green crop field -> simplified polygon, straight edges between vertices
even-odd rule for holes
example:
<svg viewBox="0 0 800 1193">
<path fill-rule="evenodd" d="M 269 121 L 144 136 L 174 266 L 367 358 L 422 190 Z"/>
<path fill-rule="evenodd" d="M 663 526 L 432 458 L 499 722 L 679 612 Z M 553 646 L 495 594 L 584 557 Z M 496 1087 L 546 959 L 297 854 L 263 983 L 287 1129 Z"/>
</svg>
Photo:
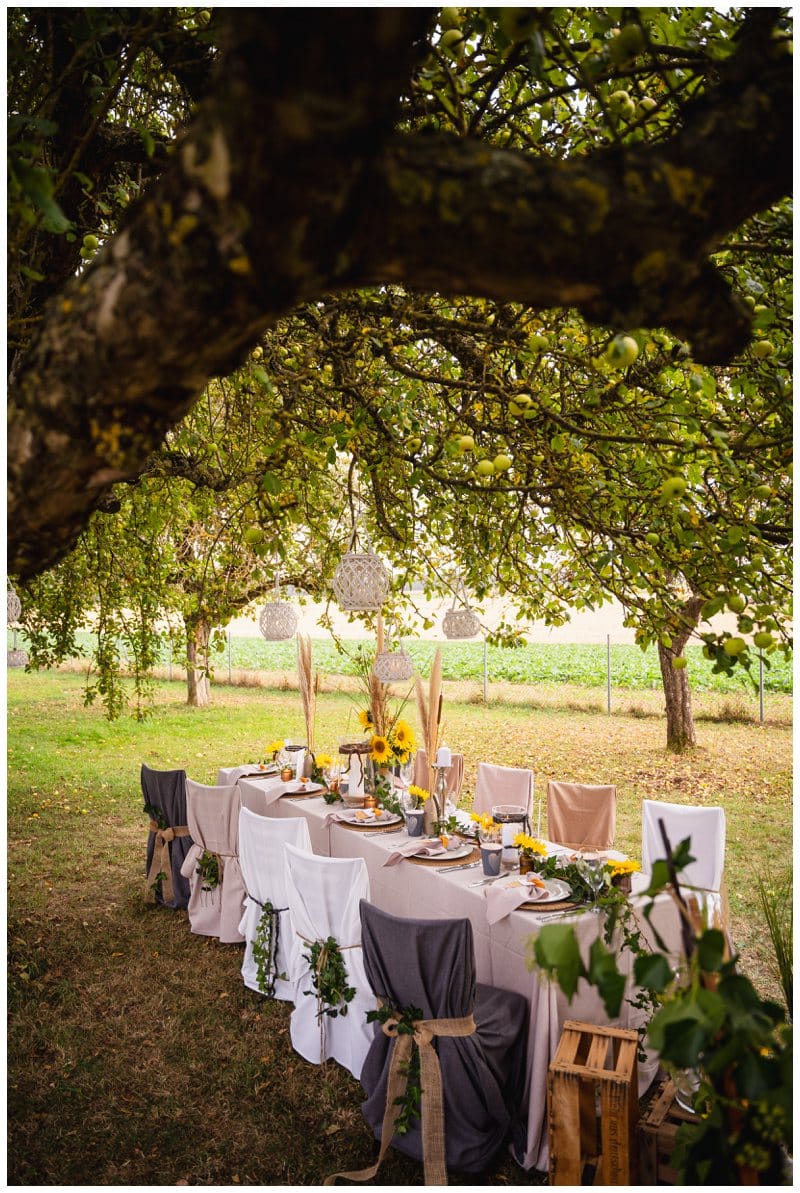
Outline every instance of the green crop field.
<svg viewBox="0 0 800 1193">
<path fill-rule="evenodd" d="M 572 685 L 593 688 L 607 685 L 607 648 L 603 645 L 532 644 L 514 648 L 488 647 L 487 652 L 488 681 L 518 684 Z M 481 642 L 444 642 L 405 640 L 403 646 L 422 675 L 428 675 L 437 644 L 441 646 L 445 680 L 483 680 L 484 668 L 484 648 Z M 644 651 L 633 645 L 611 645 L 611 687 L 629 689 L 661 689 L 661 678 L 656 647 Z M 237 670 L 291 671 L 296 665 L 296 646 L 294 640 L 270 644 L 259 637 L 231 637 L 230 666 Z M 753 666 L 752 679 L 741 667 L 731 675 L 713 675 L 711 663 L 703 657 L 701 646 L 688 646 L 685 653 L 689 661 L 689 675 L 692 691 L 752 694 L 754 682 L 758 683 L 758 665 Z M 358 643 L 346 643 L 346 653 L 340 653 L 330 639 L 313 640 L 314 666 L 327 675 L 355 675 L 353 659 Z M 768 692 L 792 693 L 792 661 L 776 651 L 764 660 L 764 690 Z M 214 654 L 214 666 L 221 678 L 228 668 L 228 647 L 220 635 L 221 650 Z M 91 635 L 85 633 L 80 640 L 87 654 L 91 648 Z M 164 666 L 170 661 L 166 646 L 163 655 Z"/>
</svg>

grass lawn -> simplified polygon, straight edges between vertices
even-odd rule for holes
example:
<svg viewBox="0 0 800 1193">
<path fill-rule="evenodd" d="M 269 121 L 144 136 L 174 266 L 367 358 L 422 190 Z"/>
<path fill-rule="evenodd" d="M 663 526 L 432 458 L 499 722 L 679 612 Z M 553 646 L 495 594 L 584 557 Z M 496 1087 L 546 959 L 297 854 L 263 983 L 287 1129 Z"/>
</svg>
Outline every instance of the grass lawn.
<svg viewBox="0 0 800 1193">
<path fill-rule="evenodd" d="M 189 710 L 181 684 L 158 684 L 156 710 L 149 720 L 105 722 L 99 709 L 82 706 L 82 678 L 72 673 L 10 674 L 8 691 L 9 1184 L 319 1184 L 327 1173 L 368 1163 L 372 1139 L 360 1116 L 361 1087 L 333 1062 L 314 1068 L 293 1054 L 288 1037 L 289 1005 L 262 1000 L 241 983 L 241 949 L 190 934 L 185 914 L 150 908 L 142 899 L 146 820 L 141 811 L 139 766 L 182 767 L 197 781 L 214 783 L 217 767 L 264 757 L 266 743 L 276 736 L 304 737 L 297 693 L 267 689 L 215 687 L 212 708 Z M 792 737 L 787 705 L 767 726 L 708 719 L 698 723 L 699 750 L 682 758 L 664 754 L 664 721 L 649 712 L 645 698 L 609 718 L 598 693 L 558 704 L 517 689 L 514 702 L 472 703 L 453 685 L 445 695 L 446 738 L 452 749 L 466 754 L 466 797 L 470 797 L 479 759 L 533 767 L 539 793 L 550 778 L 618 784 L 618 846 L 639 856 L 641 798 L 724 805 L 728 827 L 726 870 L 733 935 L 745 969 L 761 991 L 777 997 L 778 986 L 752 880 L 757 873 L 785 879 L 792 860 Z M 322 692 L 318 702 L 317 746 L 330 752 L 355 705 L 345 692 Z M 422 1184 L 421 1168 L 391 1152 L 379 1179 L 386 1184 Z M 507 1160 L 486 1184 L 544 1184 Z"/>
</svg>

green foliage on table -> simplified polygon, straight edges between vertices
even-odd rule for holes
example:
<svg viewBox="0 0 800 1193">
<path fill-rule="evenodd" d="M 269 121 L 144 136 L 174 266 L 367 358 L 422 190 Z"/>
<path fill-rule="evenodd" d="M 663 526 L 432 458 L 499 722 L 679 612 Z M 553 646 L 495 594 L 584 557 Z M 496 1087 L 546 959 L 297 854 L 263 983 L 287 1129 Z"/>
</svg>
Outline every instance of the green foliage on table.
<svg viewBox="0 0 800 1193">
<path fill-rule="evenodd" d="M 674 1162 L 684 1184 L 780 1183 L 784 1176 L 785 1152 L 791 1151 L 792 1077 L 792 1027 L 782 1006 L 760 997 L 748 978 L 736 970 L 737 957 L 728 958 L 725 935 L 718 928 L 706 927 L 686 939 L 685 971 L 677 976 L 663 942 L 657 936 L 655 953 L 634 948 L 634 981 L 658 1003 L 647 1029 L 648 1042 L 668 1070 L 698 1069 L 701 1079 L 694 1103 L 701 1117 L 680 1127 Z M 582 978 L 598 989 L 610 1018 L 619 1014 L 626 979 L 617 966 L 617 954 L 598 939 L 592 943 L 588 966 L 584 963 L 573 927 L 566 924 L 545 925 L 532 945 L 536 964 L 556 978 L 567 997 L 572 999 Z M 670 861 L 656 862 L 646 896 L 651 900 L 645 912 L 652 911 L 653 900 L 691 858 L 686 840 L 673 851 Z"/>
<path fill-rule="evenodd" d="M 309 951 L 304 955 L 311 969 L 313 991 L 309 990 L 304 991 L 305 995 L 317 995 L 317 1018 L 321 1021 L 323 1014 L 333 1018 L 346 1015 L 348 1011 L 348 1004 L 355 997 L 356 989 L 348 984 L 348 976 L 340 946 L 334 937 L 330 936 L 326 939 L 310 942 Z"/>
</svg>

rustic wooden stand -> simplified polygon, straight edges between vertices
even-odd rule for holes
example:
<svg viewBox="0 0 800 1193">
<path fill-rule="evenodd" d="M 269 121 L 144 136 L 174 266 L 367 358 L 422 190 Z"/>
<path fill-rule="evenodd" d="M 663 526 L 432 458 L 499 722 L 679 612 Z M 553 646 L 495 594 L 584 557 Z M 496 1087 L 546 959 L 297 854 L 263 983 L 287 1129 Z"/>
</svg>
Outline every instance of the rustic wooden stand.
<svg viewBox="0 0 800 1193">
<path fill-rule="evenodd" d="M 638 1107 L 637 1032 L 566 1020 L 556 1053 L 548 1069 L 548 1123 L 551 1184 L 572 1184 L 634 1185 L 638 1183 L 637 1135 Z"/>
<path fill-rule="evenodd" d="M 665 1078 L 657 1089 L 639 1123 L 638 1139 L 641 1168 L 641 1183 L 645 1185 L 667 1185 L 675 1183 L 676 1172 L 670 1165 L 678 1129 L 682 1122 L 697 1122 L 697 1116 L 683 1109 L 675 1100 L 675 1086 L 671 1079 Z"/>
</svg>

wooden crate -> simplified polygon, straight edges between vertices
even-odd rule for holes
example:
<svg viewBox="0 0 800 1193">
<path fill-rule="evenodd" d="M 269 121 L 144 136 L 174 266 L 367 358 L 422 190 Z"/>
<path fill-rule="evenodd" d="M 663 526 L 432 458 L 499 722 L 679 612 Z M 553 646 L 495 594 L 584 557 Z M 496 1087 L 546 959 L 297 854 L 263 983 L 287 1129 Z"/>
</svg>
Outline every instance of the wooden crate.
<svg viewBox="0 0 800 1193">
<path fill-rule="evenodd" d="M 566 1020 L 556 1053 L 550 1064 L 548 1078 L 548 1129 L 551 1184 L 581 1184 L 630 1185 L 638 1183 L 637 1136 L 638 1104 L 637 1032 Z"/>
<path fill-rule="evenodd" d="M 697 1116 L 683 1109 L 675 1100 L 675 1086 L 671 1079 L 665 1077 L 658 1086 L 640 1120 L 638 1128 L 638 1140 L 642 1185 L 669 1185 L 675 1183 L 676 1172 L 671 1166 L 671 1159 L 679 1126 L 685 1122 L 697 1122 Z"/>
</svg>

